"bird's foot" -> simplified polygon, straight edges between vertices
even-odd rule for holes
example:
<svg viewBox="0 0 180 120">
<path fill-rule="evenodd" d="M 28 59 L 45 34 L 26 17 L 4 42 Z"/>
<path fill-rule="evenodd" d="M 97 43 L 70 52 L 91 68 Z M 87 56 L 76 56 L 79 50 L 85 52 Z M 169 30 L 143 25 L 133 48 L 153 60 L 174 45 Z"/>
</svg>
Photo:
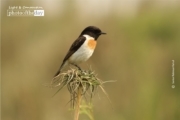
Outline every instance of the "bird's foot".
<svg viewBox="0 0 180 120">
<path fill-rule="evenodd" d="M 86 71 L 82 70 L 78 65 L 74 64 L 71 64 L 74 66 L 78 68 L 82 73 L 86 74 Z"/>
<path fill-rule="evenodd" d="M 71 65 L 73 65 L 79 69 L 81 71 L 83 71 L 78 65 L 74 64 Z"/>
</svg>

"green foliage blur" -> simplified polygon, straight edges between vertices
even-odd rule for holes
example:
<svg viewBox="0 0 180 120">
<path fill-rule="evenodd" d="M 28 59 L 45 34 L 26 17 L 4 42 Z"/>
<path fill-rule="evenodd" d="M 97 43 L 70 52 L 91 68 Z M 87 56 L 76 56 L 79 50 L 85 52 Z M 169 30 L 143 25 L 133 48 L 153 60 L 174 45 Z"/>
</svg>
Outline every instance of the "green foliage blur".
<svg viewBox="0 0 180 120">
<path fill-rule="evenodd" d="M 89 25 L 93 25 L 99 27 L 102 31 L 108 34 L 99 37 L 97 47 L 93 55 L 87 62 L 79 65 L 84 69 L 92 68 L 98 75 L 98 77 L 104 81 L 111 80 L 116 80 L 116 82 L 103 84 L 112 102 L 113 108 L 104 94 L 99 89 L 93 98 L 93 111 L 95 120 L 180 120 L 180 85 L 179 81 L 180 77 L 180 53 L 180 2 L 172 2 L 169 0 L 165 5 L 164 1 L 140 2 L 136 3 L 138 7 L 134 10 L 130 10 L 132 6 L 136 2 L 126 2 L 109 1 L 109 8 L 103 1 L 85 2 L 79 0 L 75 1 L 67 1 L 63 0 L 59 1 L 6 1 L 2 1 L 1 16 L 1 71 L 1 112 L 2 120 L 73 120 L 73 111 L 69 111 L 69 104 L 70 96 L 68 92 L 65 88 L 52 98 L 52 96 L 59 88 L 51 89 L 43 85 L 50 83 L 53 76 L 58 69 L 71 44 L 79 35 L 82 30 Z M 45 17 L 8 17 L 6 12 L 9 6 L 13 5 L 24 6 L 42 6 L 45 11 Z M 80 120 L 85 120 L 89 118 L 85 115 L 81 115 Z M 175 84 L 175 88 L 171 87 Z"/>
</svg>

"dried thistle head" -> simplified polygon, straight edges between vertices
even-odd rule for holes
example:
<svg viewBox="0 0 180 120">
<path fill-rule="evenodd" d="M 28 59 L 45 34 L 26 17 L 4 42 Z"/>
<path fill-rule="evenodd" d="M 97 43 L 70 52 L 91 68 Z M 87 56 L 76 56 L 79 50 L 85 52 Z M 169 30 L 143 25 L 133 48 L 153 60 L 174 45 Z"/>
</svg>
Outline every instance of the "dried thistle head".
<svg viewBox="0 0 180 120">
<path fill-rule="evenodd" d="M 58 77 L 52 80 L 51 85 L 54 87 L 60 87 L 58 91 L 54 94 L 57 94 L 63 87 L 67 86 L 68 90 L 69 91 L 71 96 L 71 100 L 70 100 L 72 104 L 73 108 L 74 108 L 75 103 L 77 99 L 78 94 L 78 90 L 81 90 L 81 95 L 84 96 L 87 94 L 85 93 L 89 93 L 90 97 L 92 98 L 93 95 L 95 90 L 98 86 L 105 92 L 101 85 L 102 85 L 102 82 L 92 70 L 87 70 L 83 71 L 76 69 L 71 69 L 62 73 L 60 73 Z"/>
</svg>

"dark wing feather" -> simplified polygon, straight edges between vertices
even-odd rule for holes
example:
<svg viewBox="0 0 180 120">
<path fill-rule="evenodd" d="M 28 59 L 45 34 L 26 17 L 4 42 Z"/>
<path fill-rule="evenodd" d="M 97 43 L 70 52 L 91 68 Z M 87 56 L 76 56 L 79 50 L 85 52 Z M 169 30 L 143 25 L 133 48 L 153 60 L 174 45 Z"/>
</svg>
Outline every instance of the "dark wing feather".
<svg viewBox="0 0 180 120">
<path fill-rule="evenodd" d="M 82 36 L 80 37 L 74 41 L 74 42 L 70 48 L 68 52 L 63 61 L 63 62 L 60 67 L 56 74 L 54 75 L 54 79 L 58 74 L 59 76 L 59 74 L 67 59 L 69 59 L 70 56 L 79 49 L 86 39 L 84 36 Z"/>
<path fill-rule="evenodd" d="M 68 52 L 63 61 L 64 62 L 68 59 L 69 59 L 70 56 L 79 49 L 86 39 L 84 36 L 82 36 L 80 37 L 74 41 L 74 42 L 71 46 Z"/>
</svg>

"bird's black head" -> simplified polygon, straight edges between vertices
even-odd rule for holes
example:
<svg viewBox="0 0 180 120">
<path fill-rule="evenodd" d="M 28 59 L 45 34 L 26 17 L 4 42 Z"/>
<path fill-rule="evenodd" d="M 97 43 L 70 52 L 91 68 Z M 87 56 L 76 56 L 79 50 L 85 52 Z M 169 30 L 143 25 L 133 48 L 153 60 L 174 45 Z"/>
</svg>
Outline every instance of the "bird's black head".
<svg viewBox="0 0 180 120">
<path fill-rule="evenodd" d="M 95 38 L 96 41 L 101 34 L 107 34 L 103 32 L 98 28 L 94 26 L 88 26 L 90 27 L 86 27 L 82 32 L 80 35 L 81 36 L 86 34 L 87 35 L 91 36 Z"/>
</svg>

